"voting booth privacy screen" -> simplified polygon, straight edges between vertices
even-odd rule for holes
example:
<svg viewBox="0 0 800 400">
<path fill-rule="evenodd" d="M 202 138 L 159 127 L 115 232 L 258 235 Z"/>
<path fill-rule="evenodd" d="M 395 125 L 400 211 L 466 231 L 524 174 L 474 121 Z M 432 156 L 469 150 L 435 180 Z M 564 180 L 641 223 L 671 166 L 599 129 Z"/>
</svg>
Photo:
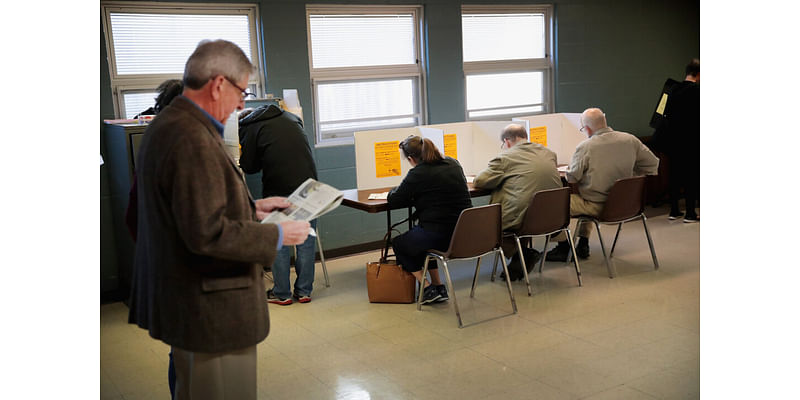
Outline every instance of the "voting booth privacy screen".
<svg viewBox="0 0 800 400">
<path fill-rule="evenodd" d="M 503 130 L 508 124 L 519 124 L 526 128 L 529 141 L 539 143 L 557 153 L 557 164 L 568 164 L 576 147 L 581 141 L 586 139 L 586 135 L 580 132 L 580 113 L 561 113 L 520 117 L 509 121 L 474 121 L 356 132 L 354 134 L 356 162 L 357 189 L 364 190 L 395 187 L 399 185 L 411 166 L 401 153 L 399 147 L 400 142 L 410 136 L 415 135 L 430 139 L 442 154 L 458 160 L 467 176 L 475 176 L 486 167 L 489 161 L 501 153 L 501 142 L 500 137 Z"/>
<path fill-rule="evenodd" d="M 569 164 L 576 147 L 581 142 L 587 139 L 587 135 L 581 132 L 580 113 L 557 113 L 513 118 L 512 122 L 520 122 L 524 121 L 529 124 L 528 128 L 531 142 L 539 143 L 553 151 L 557 154 L 557 165 Z"/>
</svg>

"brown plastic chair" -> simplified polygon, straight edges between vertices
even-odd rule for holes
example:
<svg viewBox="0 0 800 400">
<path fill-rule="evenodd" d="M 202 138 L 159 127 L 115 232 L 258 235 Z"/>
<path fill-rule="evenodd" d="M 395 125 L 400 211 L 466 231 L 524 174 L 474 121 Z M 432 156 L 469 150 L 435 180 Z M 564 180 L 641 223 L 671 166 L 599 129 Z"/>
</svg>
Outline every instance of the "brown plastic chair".
<svg viewBox="0 0 800 400">
<path fill-rule="evenodd" d="M 589 221 L 593 222 L 597 229 L 597 235 L 600 240 L 601 246 L 610 278 L 615 278 L 616 270 L 610 259 L 613 254 L 623 223 L 641 219 L 644 227 L 655 269 L 659 270 L 659 266 L 652 239 L 646 224 L 646 217 L 644 213 L 645 199 L 644 193 L 646 176 L 639 176 L 620 179 L 616 181 L 610 190 L 602 212 L 599 217 L 584 215 L 578 216 L 578 224 Z M 617 230 L 611 250 L 608 254 L 599 228 L 599 224 L 612 225 L 618 225 Z"/>
<path fill-rule="evenodd" d="M 521 227 L 515 231 L 505 232 L 504 235 L 515 239 L 520 258 L 529 296 L 533 294 L 527 270 L 527 266 L 523 256 L 520 238 L 545 236 L 545 245 L 539 265 L 539 272 L 541 273 L 550 236 L 566 230 L 566 236 L 573 252 L 574 250 L 574 243 L 569 230 L 570 218 L 570 188 L 565 187 L 556 189 L 545 190 L 534 193 L 526 212 Z M 577 258 L 573 258 L 574 265 L 579 286 L 582 286 L 581 273 Z M 496 269 L 496 264 L 490 279 L 494 280 Z"/>
<path fill-rule="evenodd" d="M 423 276 L 427 275 L 428 261 L 435 257 L 438 266 L 444 270 L 450 296 L 452 297 L 458 321 L 459 328 L 464 328 L 456 295 L 448 268 L 448 261 L 478 259 L 473 279 L 470 297 L 474 297 L 475 288 L 480 267 L 480 261 L 481 257 L 491 254 L 495 255 L 494 264 L 496 266 L 499 254 L 505 272 L 507 287 L 513 311 L 512 313 L 491 318 L 487 320 L 471 323 L 466 326 L 507 316 L 518 313 L 512 290 L 506 263 L 500 243 L 502 239 L 501 207 L 498 203 L 485 206 L 469 208 L 462 211 L 456 224 L 448 250 L 444 252 L 433 249 L 429 250 L 424 263 Z M 420 290 L 416 309 L 421 310 L 423 290 Z"/>
</svg>

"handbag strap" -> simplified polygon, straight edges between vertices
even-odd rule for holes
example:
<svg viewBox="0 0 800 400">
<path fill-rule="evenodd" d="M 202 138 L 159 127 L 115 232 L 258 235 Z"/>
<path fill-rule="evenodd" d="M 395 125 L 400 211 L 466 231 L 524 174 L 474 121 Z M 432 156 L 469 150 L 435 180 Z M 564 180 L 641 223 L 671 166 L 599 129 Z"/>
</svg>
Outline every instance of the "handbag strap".
<svg viewBox="0 0 800 400">
<path fill-rule="evenodd" d="M 389 256 L 389 250 L 391 246 L 392 232 L 401 233 L 395 228 L 399 225 L 408 221 L 408 218 L 407 218 L 392 225 L 391 224 L 389 231 L 384 235 L 383 239 L 384 245 L 381 251 L 381 255 L 380 260 L 381 263 L 385 263 L 388 259 L 395 255 Z"/>
<path fill-rule="evenodd" d="M 391 230 L 385 234 L 383 239 L 384 243 L 384 245 L 382 249 L 381 250 L 381 254 L 379 262 L 379 264 L 386 263 L 389 257 L 388 252 L 391 245 Z M 379 266 L 378 268 L 380 269 L 380 264 Z"/>
</svg>

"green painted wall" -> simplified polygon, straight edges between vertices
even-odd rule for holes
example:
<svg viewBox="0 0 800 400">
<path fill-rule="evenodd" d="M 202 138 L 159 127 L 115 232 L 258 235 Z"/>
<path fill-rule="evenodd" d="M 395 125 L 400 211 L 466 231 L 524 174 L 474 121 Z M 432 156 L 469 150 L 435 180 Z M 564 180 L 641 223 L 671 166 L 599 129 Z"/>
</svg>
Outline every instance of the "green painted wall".
<svg viewBox="0 0 800 400">
<path fill-rule="evenodd" d="M 647 124 L 665 78 L 683 79 L 683 66 L 692 58 L 700 55 L 700 19 L 699 1 L 631 0 L 598 1 L 586 0 L 544 2 L 555 6 L 555 96 L 556 112 L 580 112 L 587 107 L 596 106 L 605 110 L 610 126 L 641 136 L 651 135 L 652 131 Z M 428 123 L 463 122 L 465 97 L 462 68 L 460 10 L 461 4 L 492 4 L 492 1 L 425 0 L 418 1 L 260 1 L 268 92 L 280 95 L 285 87 L 298 89 L 310 142 L 315 141 L 305 17 L 305 4 L 420 4 L 424 6 L 424 29 L 426 37 Z M 385 216 L 369 214 L 342 207 L 321 218 L 319 225 L 326 249 L 338 248 L 380 239 L 385 228 Z M 342 189 L 352 188 L 356 186 L 353 145 L 314 148 L 320 180 Z M 101 25 L 101 118 L 114 117 Z M 539 2 L 503 0 L 501 4 L 534 4 Z M 100 224 L 109 224 L 108 219 L 102 219 Z"/>
</svg>

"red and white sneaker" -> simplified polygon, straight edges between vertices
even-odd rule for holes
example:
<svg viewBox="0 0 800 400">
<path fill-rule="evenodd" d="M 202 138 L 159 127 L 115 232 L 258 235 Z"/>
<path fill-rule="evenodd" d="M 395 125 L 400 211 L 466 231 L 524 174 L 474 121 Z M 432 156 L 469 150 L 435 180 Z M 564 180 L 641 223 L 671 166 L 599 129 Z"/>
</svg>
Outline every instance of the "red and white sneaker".
<svg viewBox="0 0 800 400">
<path fill-rule="evenodd" d="M 300 303 L 306 303 L 311 302 L 311 297 L 308 295 L 299 295 L 296 293 L 294 293 L 293 296 L 294 300 L 295 299 Z"/>
<path fill-rule="evenodd" d="M 284 306 L 289 305 L 293 303 L 293 301 L 291 298 L 283 299 L 278 297 L 274 294 L 273 289 L 269 289 L 267 292 L 267 297 L 268 303 L 276 304 Z"/>
</svg>

